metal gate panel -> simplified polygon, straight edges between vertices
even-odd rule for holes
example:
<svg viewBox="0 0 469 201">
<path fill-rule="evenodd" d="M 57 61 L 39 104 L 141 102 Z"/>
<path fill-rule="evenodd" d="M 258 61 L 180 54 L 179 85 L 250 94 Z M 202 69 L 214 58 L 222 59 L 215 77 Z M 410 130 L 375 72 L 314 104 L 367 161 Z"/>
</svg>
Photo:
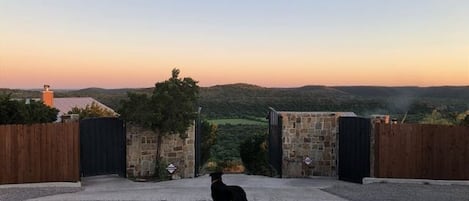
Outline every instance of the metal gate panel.
<svg viewBox="0 0 469 201">
<path fill-rule="evenodd" d="M 281 116 L 275 111 L 273 111 L 273 110 L 269 112 L 269 163 L 275 170 L 278 176 L 282 177 L 282 157 L 283 153 L 282 144 L 282 123 L 281 125 L 282 120 Z"/>
<path fill-rule="evenodd" d="M 82 176 L 90 176 L 112 174 L 118 174 L 124 177 L 126 176 L 126 136 L 125 125 L 123 121 L 117 118 L 89 118 L 91 119 L 80 120 L 80 171 Z"/>
<path fill-rule="evenodd" d="M 372 128 L 370 119 L 358 117 L 341 117 L 339 120 L 339 155 L 338 159 L 339 173 L 339 179 L 342 180 L 358 183 L 362 183 L 362 178 L 370 176 L 370 142 L 371 128 Z"/>
</svg>

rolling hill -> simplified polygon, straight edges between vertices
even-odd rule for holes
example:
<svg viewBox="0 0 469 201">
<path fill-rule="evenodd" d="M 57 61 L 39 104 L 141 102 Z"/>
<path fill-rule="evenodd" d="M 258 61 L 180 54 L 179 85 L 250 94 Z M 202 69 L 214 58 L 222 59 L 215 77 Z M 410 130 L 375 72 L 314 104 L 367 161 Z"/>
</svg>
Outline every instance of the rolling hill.
<svg viewBox="0 0 469 201">
<path fill-rule="evenodd" d="M 376 113 L 398 115 L 408 112 L 411 116 L 431 112 L 434 108 L 443 107 L 455 111 L 464 111 L 469 109 L 469 86 L 414 87 L 388 87 L 366 86 L 338 86 L 334 87 L 324 86 L 306 86 L 295 88 L 267 88 L 254 85 L 240 83 L 238 84 L 220 85 L 209 87 L 201 87 L 200 92 L 199 105 L 203 107 L 203 115 L 209 118 L 228 118 L 261 117 L 266 115 L 270 106 L 280 111 L 351 111 L 361 115 L 366 115 Z M 146 93 L 151 93 L 152 88 L 132 89 L 112 89 L 89 88 L 85 89 L 55 92 L 57 97 L 90 96 L 115 109 L 119 107 L 120 100 L 126 98 L 127 92 Z M 0 89 L 0 93 L 12 93 L 13 97 L 23 98 L 28 97 L 39 97 L 41 92 L 32 90 Z"/>
</svg>

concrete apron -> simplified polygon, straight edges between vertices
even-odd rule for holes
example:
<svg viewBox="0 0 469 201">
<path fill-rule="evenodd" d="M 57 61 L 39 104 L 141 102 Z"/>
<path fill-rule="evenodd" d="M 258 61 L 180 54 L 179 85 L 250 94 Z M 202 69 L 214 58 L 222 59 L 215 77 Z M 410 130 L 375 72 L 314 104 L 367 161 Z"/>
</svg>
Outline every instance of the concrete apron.
<svg viewBox="0 0 469 201">
<path fill-rule="evenodd" d="M 105 177 L 87 178 L 82 181 L 84 190 L 76 193 L 64 194 L 32 199 L 36 201 L 69 200 L 155 200 L 178 201 L 212 201 L 210 188 L 211 182 L 209 176 L 205 175 L 197 178 L 176 180 L 161 182 L 133 182 L 124 178 L 114 177 Z M 223 181 L 228 185 L 240 185 L 246 192 L 248 200 L 278 200 L 317 201 L 344 201 L 344 199 L 321 190 L 321 189 L 329 187 L 341 181 L 330 179 L 283 179 L 249 175 L 235 175 L 228 174 L 223 176 Z"/>
<path fill-rule="evenodd" d="M 469 186 L 469 181 L 467 180 L 441 180 L 421 179 L 409 179 L 389 178 L 376 178 L 366 177 L 362 179 L 363 183 L 363 184 L 382 183 L 392 183 L 413 184 L 421 184 L 442 185 L 465 185 Z"/>
<path fill-rule="evenodd" d="M 41 183 L 33 183 L 15 184 L 6 184 L 0 185 L 0 189 L 13 188 L 34 188 L 53 187 L 69 187 L 74 188 L 74 187 L 78 188 L 82 187 L 81 182 L 43 182 Z"/>
</svg>

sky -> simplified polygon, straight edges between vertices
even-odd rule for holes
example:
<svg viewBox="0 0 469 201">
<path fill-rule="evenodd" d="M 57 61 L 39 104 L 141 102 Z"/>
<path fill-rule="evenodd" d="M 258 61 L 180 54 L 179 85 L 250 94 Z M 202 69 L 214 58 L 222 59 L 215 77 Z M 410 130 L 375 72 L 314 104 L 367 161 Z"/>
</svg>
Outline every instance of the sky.
<svg viewBox="0 0 469 201">
<path fill-rule="evenodd" d="M 310 0 L 264 0 L 214 1 L 118 0 L 0 0 L 0 88 L 40 88 L 47 83 L 53 88 L 68 89 L 93 87 L 110 88 L 149 87 L 170 77 L 172 68 L 180 68 L 182 77 L 191 77 L 199 82 L 200 87 L 236 83 L 248 83 L 266 87 L 297 87 L 307 85 L 349 86 L 353 85 L 414 86 L 469 85 L 469 1 L 459 0 L 353 0 L 332 0 L 328 1 Z"/>
</svg>

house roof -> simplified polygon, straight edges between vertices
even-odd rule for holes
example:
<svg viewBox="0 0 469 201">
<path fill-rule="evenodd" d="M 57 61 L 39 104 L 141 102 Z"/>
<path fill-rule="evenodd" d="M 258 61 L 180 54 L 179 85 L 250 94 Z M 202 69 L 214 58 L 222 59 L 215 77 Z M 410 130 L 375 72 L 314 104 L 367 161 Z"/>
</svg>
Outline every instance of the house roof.
<svg viewBox="0 0 469 201">
<path fill-rule="evenodd" d="M 58 109 L 59 111 L 58 115 L 60 116 L 67 113 L 72 110 L 72 108 L 76 107 L 80 108 L 84 108 L 88 105 L 90 105 L 94 102 L 100 106 L 101 107 L 111 111 L 117 114 L 114 110 L 94 99 L 90 97 L 73 97 L 69 98 L 54 98 L 54 102 L 53 107 Z"/>
</svg>

